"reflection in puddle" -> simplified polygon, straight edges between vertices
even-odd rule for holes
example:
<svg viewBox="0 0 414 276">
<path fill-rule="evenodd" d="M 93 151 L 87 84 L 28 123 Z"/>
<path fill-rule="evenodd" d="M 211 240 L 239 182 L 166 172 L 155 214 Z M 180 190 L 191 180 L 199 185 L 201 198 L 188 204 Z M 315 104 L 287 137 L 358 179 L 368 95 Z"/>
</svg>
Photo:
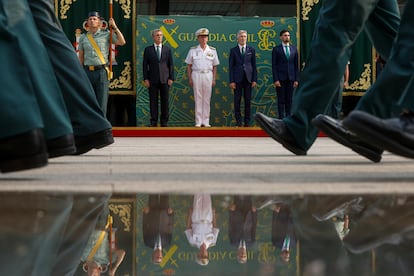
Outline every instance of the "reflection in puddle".
<svg viewBox="0 0 414 276">
<path fill-rule="evenodd" d="M 0 198 L 1 222 L 0 227 L 1 275 L 80 275 L 106 275 L 115 271 L 115 275 L 322 275 L 413 275 L 413 226 L 414 202 L 411 197 L 401 196 L 350 195 L 326 196 L 313 195 L 301 196 L 254 196 L 197 194 L 193 195 L 167 195 L 147 194 L 114 196 L 108 201 L 107 195 L 48 195 L 36 193 L 1 193 Z"/>
<path fill-rule="evenodd" d="M 137 242 L 138 275 L 163 275 L 167 274 L 182 275 L 194 275 L 193 273 L 205 275 L 231 275 L 235 273 L 243 275 L 274 275 L 282 273 L 286 275 L 296 275 L 297 267 L 295 256 L 297 251 L 295 233 L 288 205 L 284 205 L 282 201 L 269 200 L 250 196 L 223 196 L 203 194 L 194 195 L 171 195 L 167 197 L 159 195 L 138 195 L 137 200 L 138 215 L 144 209 L 144 215 L 142 220 L 138 218 L 137 223 L 138 227 Z M 165 242 L 162 246 L 163 258 L 159 265 L 154 265 L 151 257 L 155 248 L 160 248 L 159 244 L 149 244 L 147 230 L 153 229 L 152 237 L 161 237 L 153 240 L 169 240 L 163 237 L 172 230 L 172 243 Z M 146 214 L 153 205 L 153 217 L 150 224 Z M 158 198 L 163 204 L 154 205 L 154 198 Z M 168 225 L 173 218 L 173 230 Z M 167 219 L 168 209 L 172 211 Z"/>
</svg>

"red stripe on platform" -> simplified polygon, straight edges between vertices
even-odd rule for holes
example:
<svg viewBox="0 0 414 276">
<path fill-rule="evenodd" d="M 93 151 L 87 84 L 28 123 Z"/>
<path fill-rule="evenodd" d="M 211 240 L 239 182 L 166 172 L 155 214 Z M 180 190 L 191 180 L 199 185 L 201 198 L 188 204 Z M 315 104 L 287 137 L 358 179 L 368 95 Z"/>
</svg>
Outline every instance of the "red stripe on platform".
<svg viewBox="0 0 414 276">
<path fill-rule="evenodd" d="M 113 127 L 113 133 L 114 137 L 269 137 L 262 129 L 254 127 L 242 128 L 231 128 L 227 127 L 205 128 L 183 127 L 137 127 Z M 319 132 L 318 137 L 328 137 L 323 132 Z"/>
<path fill-rule="evenodd" d="M 113 135 L 116 137 L 269 137 L 262 129 L 254 127 L 242 128 L 215 127 L 209 128 L 181 127 L 113 127 Z"/>
</svg>

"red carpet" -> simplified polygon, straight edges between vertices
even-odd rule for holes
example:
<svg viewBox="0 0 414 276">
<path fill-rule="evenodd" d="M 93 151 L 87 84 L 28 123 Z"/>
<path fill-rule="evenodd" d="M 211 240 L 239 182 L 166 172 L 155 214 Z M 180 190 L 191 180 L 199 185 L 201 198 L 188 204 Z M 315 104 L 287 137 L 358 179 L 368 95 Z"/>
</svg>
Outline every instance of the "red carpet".
<svg viewBox="0 0 414 276">
<path fill-rule="evenodd" d="M 113 135 L 116 137 L 269 137 L 261 128 L 257 127 L 235 128 L 237 127 L 216 127 L 206 128 L 184 127 L 113 127 Z M 320 132 L 318 137 L 327 137 L 324 133 Z"/>
<path fill-rule="evenodd" d="M 237 127 L 216 127 L 206 128 L 184 127 L 113 127 L 113 135 L 116 137 L 268 137 L 268 135 L 261 129 L 257 127 L 235 128 Z"/>
</svg>

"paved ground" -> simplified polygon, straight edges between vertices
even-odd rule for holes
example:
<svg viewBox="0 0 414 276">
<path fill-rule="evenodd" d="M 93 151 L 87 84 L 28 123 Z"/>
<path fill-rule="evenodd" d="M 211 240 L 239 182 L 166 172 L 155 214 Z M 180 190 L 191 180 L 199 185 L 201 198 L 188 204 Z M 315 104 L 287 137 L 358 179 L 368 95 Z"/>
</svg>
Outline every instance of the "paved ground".
<svg viewBox="0 0 414 276">
<path fill-rule="evenodd" d="M 402 158 L 385 152 L 381 163 L 375 164 L 327 138 L 319 138 L 306 156 L 294 156 L 269 137 L 242 138 L 147 138 L 116 138 L 115 144 L 100 150 L 94 150 L 82 156 L 70 156 L 52 159 L 47 167 L 16 173 L 0 174 L 0 190 L 5 191 L 49 191 L 139 193 L 165 192 L 191 194 L 201 191 L 216 194 L 293 194 L 378 193 L 414 193 L 414 160 Z"/>
</svg>

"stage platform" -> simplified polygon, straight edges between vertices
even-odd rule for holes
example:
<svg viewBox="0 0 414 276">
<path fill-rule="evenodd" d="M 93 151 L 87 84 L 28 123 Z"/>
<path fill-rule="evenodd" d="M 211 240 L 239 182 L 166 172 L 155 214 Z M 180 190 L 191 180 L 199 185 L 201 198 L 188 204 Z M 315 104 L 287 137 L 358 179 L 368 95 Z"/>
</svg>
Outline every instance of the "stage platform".
<svg viewBox="0 0 414 276">
<path fill-rule="evenodd" d="M 113 127 L 113 133 L 115 137 L 269 137 L 261 128 L 257 127 L 212 127 L 208 128 L 202 127 L 198 128 L 194 127 Z M 322 133 L 319 133 L 318 137 L 325 137 L 326 135 Z"/>
<path fill-rule="evenodd" d="M 198 128 L 194 127 L 113 127 L 113 133 L 115 137 L 267 137 L 267 135 L 261 128 L 257 127 L 212 127 L 208 128 L 202 127 Z"/>
</svg>

